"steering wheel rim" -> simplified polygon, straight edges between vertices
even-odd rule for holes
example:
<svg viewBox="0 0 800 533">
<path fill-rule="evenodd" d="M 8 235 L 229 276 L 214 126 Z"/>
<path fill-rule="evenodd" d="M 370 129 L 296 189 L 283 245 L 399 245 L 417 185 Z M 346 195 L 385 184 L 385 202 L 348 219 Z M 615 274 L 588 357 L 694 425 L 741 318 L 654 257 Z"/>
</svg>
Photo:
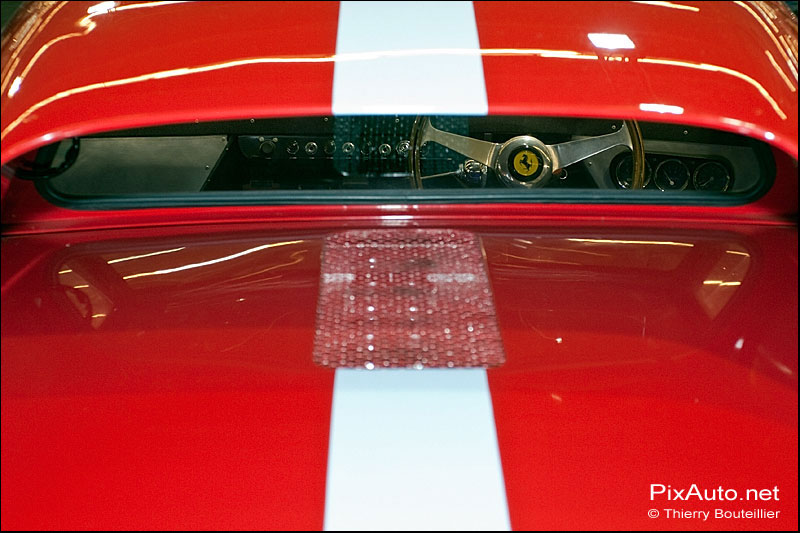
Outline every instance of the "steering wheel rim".
<svg viewBox="0 0 800 533">
<path fill-rule="evenodd" d="M 430 125 L 429 117 L 418 115 L 414 122 L 410 138 L 411 147 L 409 151 L 409 168 L 414 188 L 423 189 L 420 152 L 422 145 L 431 140 L 427 135 L 427 130 L 431 129 L 441 134 L 450 135 L 445 132 L 438 131 Z M 645 161 L 643 141 L 640 126 L 635 119 L 624 120 L 624 124 L 630 144 L 629 148 L 632 150 L 633 167 L 632 183 L 630 189 L 643 189 L 645 179 Z M 496 149 L 490 151 L 496 161 L 504 146 L 495 145 Z M 535 138 L 527 137 L 547 148 L 565 146 L 569 143 L 547 147 Z M 546 165 L 553 164 L 548 157 L 544 154 L 547 159 Z M 470 141 L 474 143 L 489 144 L 474 140 Z M 568 163 L 559 168 L 563 168 L 572 163 Z M 469 138 L 461 137 L 463 139 L 470 140 Z M 489 161 L 481 161 L 482 164 Z M 617 131 L 617 135 L 622 133 Z"/>
<path fill-rule="evenodd" d="M 629 119 L 625 123 L 629 131 L 631 140 L 633 165 L 632 172 L 632 180 L 631 189 L 644 189 L 646 162 L 645 164 L 644 145 L 640 127 L 637 120 Z"/>
<path fill-rule="evenodd" d="M 420 151 L 422 146 L 420 132 L 421 125 L 424 118 L 422 115 L 418 115 L 414 121 L 410 138 L 409 163 L 409 168 L 412 180 L 412 186 L 416 189 L 422 189 L 423 187 L 420 166 Z"/>
</svg>

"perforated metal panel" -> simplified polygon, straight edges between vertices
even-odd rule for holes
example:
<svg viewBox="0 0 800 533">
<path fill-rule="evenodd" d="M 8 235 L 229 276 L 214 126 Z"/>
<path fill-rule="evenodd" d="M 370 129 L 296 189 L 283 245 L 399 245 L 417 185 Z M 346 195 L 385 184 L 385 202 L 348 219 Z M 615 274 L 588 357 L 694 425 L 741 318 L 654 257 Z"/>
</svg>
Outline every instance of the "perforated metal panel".
<svg viewBox="0 0 800 533">
<path fill-rule="evenodd" d="M 324 241 L 313 358 L 317 364 L 330 367 L 361 367 L 369 369 L 399 367 L 491 367 L 504 363 L 504 354 L 495 316 L 494 304 L 479 240 L 474 234 L 462 231 L 406 229 L 348 231 L 331 235 Z"/>
</svg>

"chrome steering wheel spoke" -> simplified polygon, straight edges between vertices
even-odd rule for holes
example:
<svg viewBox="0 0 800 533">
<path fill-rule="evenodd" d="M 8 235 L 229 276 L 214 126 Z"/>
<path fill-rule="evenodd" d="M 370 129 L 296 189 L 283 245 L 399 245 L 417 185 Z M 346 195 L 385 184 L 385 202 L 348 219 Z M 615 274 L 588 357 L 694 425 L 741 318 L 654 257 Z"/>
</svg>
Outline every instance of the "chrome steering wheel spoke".
<svg viewBox="0 0 800 533">
<path fill-rule="evenodd" d="M 630 149 L 633 149 L 631 137 L 627 125 L 623 122 L 622 127 L 616 132 L 609 134 L 592 137 L 551 145 L 546 145 L 550 152 L 553 160 L 554 170 L 562 169 L 572 164 L 576 163 L 612 148 L 619 146 L 626 146 Z"/>
<path fill-rule="evenodd" d="M 500 149 L 501 145 L 464 136 L 440 130 L 432 126 L 429 118 L 425 117 L 420 127 L 420 137 L 418 140 L 419 146 L 431 141 L 441 145 L 489 167 L 493 167 L 495 160 Z"/>
<path fill-rule="evenodd" d="M 420 172 L 419 150 L 426 142 L 434 142 L 494 170 L 498 178 L 509 187 L 518 187 L 531 189 L 545 186 L 554 172 L 615 147 L 626 146 L 636 153 L 639 147 L 639 159 L 643 161 L 643 152 L 639 143 L 635 143 L 627 121 L 623 122 L 621 128 L 613 133 L 550 145 L 545 144 L 537 138 L 525 135 L 515 137 L 502 144 L 498 144 L 440 130 L 433 126 L 428 117 L 421 117 L 415 127 L 412 169 L 416 183 L 421 187 L 423 177 Z M 637 168 L 643 176 L 643 163 Z M 639 128 L 634 121 L 630 121 L 634 128 Z"/>
</svg>

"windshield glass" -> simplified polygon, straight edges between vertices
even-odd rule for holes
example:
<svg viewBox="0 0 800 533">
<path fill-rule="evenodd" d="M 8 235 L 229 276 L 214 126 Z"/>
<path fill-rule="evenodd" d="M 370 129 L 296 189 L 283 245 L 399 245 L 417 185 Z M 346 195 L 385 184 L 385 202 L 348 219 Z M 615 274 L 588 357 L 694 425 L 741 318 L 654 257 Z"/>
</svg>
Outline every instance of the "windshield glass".
<svg viewBox="0 0 800 533">
<path fill-rule="evenodd" d="M 222 203 L 308 201 L 375 201 L 399 194 L 439 201 L 503 201 L 708 203 L 752 200 L 766 190 L 774 176 L 770 150 L 762 143 L 734 134 L 684 126 L 630 121 L 543 117 L 389 116 L 327 116 L 188 124 L 107 133 L 61 141 L 11 163 L 11 168 L 19 177 L 36 180 L 44 196 L 61 203 L 113 200 L 120 205 L 142 205 L 155 200 L 159 205 L 203 203 L 210 199 Z"/>
</svg>

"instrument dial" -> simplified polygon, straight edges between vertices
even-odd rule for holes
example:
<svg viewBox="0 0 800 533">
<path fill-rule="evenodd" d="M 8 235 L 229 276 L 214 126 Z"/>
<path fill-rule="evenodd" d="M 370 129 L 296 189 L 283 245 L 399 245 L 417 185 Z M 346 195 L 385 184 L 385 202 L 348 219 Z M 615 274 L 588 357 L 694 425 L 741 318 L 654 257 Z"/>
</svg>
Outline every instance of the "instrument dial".
<svg viewBox="0 0 800 533">
<path fill-rule="evenodd" d="M 731 181 L 731 177 L 725 167 L 720 163 L 713 161 L 702 163 L 697 167 L 693 175 L 693 185 L 696 190 L 703 191 L 724 192 L 729 188 Z"/>
<path fill-rule="evenodd" d="M 675 159 L 667 159 L 658 165 L 655 174 L 654 182 L 659 189 L 663 191 L 677 191 L 684 190 L 687 186 L 691 176 L 689 171 L 685 164 L 679 160 Z"/>
<path fill-rule="evenodd" d="M 630 189 L 633 181 L 633 159 L 631 155 L 627 154 L 619 160 L 614 168 L 614 179 L 617 186 L 624 189 Z M 645 170 L 644 187 L 646 187 L 650 182 L 652 178 L 652 168 L 648 161 L 645 160 Z"/>
</svg>

